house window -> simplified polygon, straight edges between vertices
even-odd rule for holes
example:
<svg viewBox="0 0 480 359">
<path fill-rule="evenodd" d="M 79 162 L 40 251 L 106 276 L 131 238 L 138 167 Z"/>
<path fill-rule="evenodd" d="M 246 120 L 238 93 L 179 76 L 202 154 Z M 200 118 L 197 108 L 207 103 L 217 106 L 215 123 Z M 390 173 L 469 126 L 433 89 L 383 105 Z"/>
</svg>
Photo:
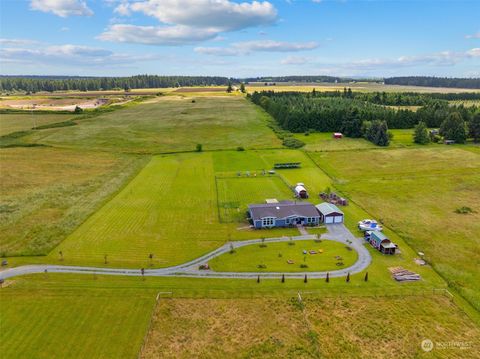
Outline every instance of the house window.
<svg viewBox="0 0 480 359">
<path fill-rule="evenodd" d="M 270 227 L 274 225 L 274 218 L 270 217 L 266 217 L 268 218 L 262 218 L 262 226 L 266 227 Z"/>
</svg>

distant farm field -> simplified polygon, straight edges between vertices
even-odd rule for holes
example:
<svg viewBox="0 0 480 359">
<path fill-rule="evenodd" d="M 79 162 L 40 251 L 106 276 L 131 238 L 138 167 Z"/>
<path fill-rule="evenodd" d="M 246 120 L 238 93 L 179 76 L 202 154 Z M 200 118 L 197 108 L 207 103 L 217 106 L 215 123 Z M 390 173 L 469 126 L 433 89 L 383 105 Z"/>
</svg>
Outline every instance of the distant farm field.
<svg viewBox="0 0 480 359">
<path fill-rule="evenodd" d="M 0 228 L 2 235 L 0 239 L 0 254 L 5 255 L 29 255 L 46 254 L 92 213 L 104 201 L 128 179 L 144 162 L 134 157 L 104 153 L 81 152 L 41 147 L 39 148 L 5 148 L 0 150 L 2 180 L 0 184 Z"/>
<path fill-rule="evenodd" d="M 151 329 L 147 336 L 145 346 L 141 354 L 141 358 L 188 358 L 194 357 L 237 358 L 320 358 L 405 358 L 422 357 L 426 354 L 421 348 L 421 343 L 425 338 L 436 342 L 466 342 L 464 351 L 457 348 L 434 349 L 432 356 L 442 358 L 476 358 L 480 332 L 456 306 L 443 296 L 414 296 L 402 298 L 310 298 L 306 295 L 302 306 L 298 305 L 297 298 L 285 299 L 165 299 L 160 302 L 154 315 Z"/>
<path fill-rule="evenodd" d="M 478 234 L 480 230 L 480 157 L 478 153 L 462 150 L 463 146 L 450 148 L 444 147 L 435 147 L 381 151 L 367 151 L 343 153 L 339 152 L 319 153 L 311 156 L 335 179 L 337 188 L 375 215 L 404 238 L 415 250 L 425 252 L 426 256 L 447 281 L 476 307 L 480 309 L 480 276 L 478 271 L 480 240 Z M 469 214 L 457 214 L 456 210 L 462 207 L 469 207 L 474 211 Z M 371 163 L 370 170 L 365 170 L 364 163 Z"/>
<path fill-rule="evenodd" d="M 29 130 L 36 127 L 65 121 L 72 117 L 72 115 L 64 114 L 52 114 L 40 113 L 36 112 L 31 114 L 0 114 L 0 136 L 19 131 L 24 131 Z"/>
<path fill-rule="evenodd" d="M 78 125 L 66 128 L 45 130 L 27 137 L 26 141 L 58 146 L 93 150 L 140 153 L 153 153 L 187 151 L 194 151 L 197 144 L 202 144 L 204 150 L 223 149 L 235 149 L 240 146 L 250 148 L 281 147 L 280 141 L 266 125 L 266 114 L 243 98 L 237 96 L 186 98 L 175 96 L 165 96 L 140 104 L 92 118 L 80 121 Z"/>
</svg>

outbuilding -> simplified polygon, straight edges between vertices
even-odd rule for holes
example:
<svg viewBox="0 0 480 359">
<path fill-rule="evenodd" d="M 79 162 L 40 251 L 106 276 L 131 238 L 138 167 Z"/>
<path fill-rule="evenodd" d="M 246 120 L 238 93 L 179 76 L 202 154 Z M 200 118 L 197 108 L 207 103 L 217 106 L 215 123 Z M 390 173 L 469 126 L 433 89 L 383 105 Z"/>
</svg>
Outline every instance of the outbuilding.
<svg viewBox="0 0 480 359">
<path fill-rule="evenodd" d="M 301 198 L 304 199 L 308 198 L 308 193 L 303 183 L 297 183 L 294 189 L 295 195 L 297 198 Z"/>
<path fill-rule="evenodd" d="M 330 203 L 324 202 L 322 203 L 317 205 L 316 207 L 320 214 L 320 221 L 326 224 L 343 223 L 344 219 L 344 213 L 335 205 Z"/>
<path fill-rule="evenodd" d="M 371 231 L 369 238 L 369 241 L 371 245 L 382 253 L 387 254 L 395 254 L 396 246 L 385 234 L 379 231 Z"/>
<path fill-rule="evenodd" d="M 343 138 L 343 134 L 338 132 L 336 132 L 333 134 L 333 138 L 338 139 L 339 139 Z"/>
</svg>

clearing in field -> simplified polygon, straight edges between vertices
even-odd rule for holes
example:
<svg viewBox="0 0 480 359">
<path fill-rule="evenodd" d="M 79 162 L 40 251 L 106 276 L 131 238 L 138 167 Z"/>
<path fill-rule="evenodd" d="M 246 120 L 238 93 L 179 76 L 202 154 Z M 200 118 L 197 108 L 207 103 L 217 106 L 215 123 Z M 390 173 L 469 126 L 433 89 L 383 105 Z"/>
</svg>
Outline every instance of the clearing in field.
<svg viewBox="0 0 480 359">
<path fill-rule="evenodd" d="M 70 147 L 94 150 L 141 153 L 150 153 L 194 151 L 197 144 L 203 144 L 203 150 L 249 148 L 281 147 L 280 141 L 266 125 L 267 115 L 245 99 L 237 96 L 223 97 L 214 97 L 184 98 L 165 96 L 146 103 L 140 104 L 92 118 L 79 121 L 77 126 L 42 131 L 27 137 L 26 141 L 65 147 Z"/>
<path fill-rule="evenodd" d="M 142 358 L 172 358 L 211 357 L 248 358 L 252 357 L 275 358 L 285 357 L 312 358 L 324 357 L 333 358 L 410 358 L 423 355 L 420 343 L 427 338 L 435 342 L 451 342 L 460 341 L 466 345 L 466 349 L 448 348 L 434 351 L 435 357 L 448 358 L 475 358 L 480 337 L 480 331 L 458 308 L 445 297 L 439 295 L 400 297 L 377 297 L 304 299 L 303 308 L 297 302 L 297 298 L 284 299 L 167 299 L 160 301 L 153 318 L 152 326 L 141 354 Z"/>
<path fill-rule="evenodd" d="M 145 162 L 133 156 L 117 155 L 106 153 L 79 152 L 67 150 L 42 147 L 32 148 L 5 148 L 0 150 L 2 180 L 0 184 L 0 246 L 2 255 L 31 255 L 46 254 L 92 213 L 136 171 Z"/>
<path fill-rule="evenodd" d="M 480 308 L 480 272 L 478 271 L 480 240 L 478 236 L 480 228 L 480 157 L 478 153 L 465 151 L 460 147 L 450 148 L 429 147 L 422 149 L 399 149 L 384 151 L 369 151 L 342 153 L 319 153 L 311 156 L 336 179 L 336 187 L 353 198 L 364 208 L 368 208 L 371 213 L 399 234 L 417 251 L 422 251 L 435 267 L 447 280 L 452 287 L 456 289 L 478 309 Z M 474 212 L 466 214 L 459 214 L 455 211 L 462 207 L 470 207 Z M 365 171 L 363 164 L 367 162 L 375 164 L 371 171 Z"/>
<path fill-rule="evenodd" d="M 118 288 L 87 288 L 79 286 L 48 288 L 35 286 L 35 281 L 27 282 L 21 280 L 19 285 L 15 282 L 0 290 L 0 320 L 1 324 L 0 337 L 3 358 L 135 358 L 140 350 L 145 335 L 155 302 L 155 292 L 142 290 L 135 291 Z"/>
<path fill-rule="evenodd" d="M 327 271 L 340 269 L 348 267 L 354 264 L 358 256 L 355 250 L 349 249 L 343 244 L 332 241 L 324 240 L 320 242 L 310 241 L 282 242 L 248 246 L 236 248 L 234 253 L 227 253 L 213 259 L 209 263 L 211 268 L 216 271 L 237 272 L 289 272 Z"/>
<path fill-rule="evenodd" d="M 29 130 L 41 126 L 65 121 L 72 117 L 72 115 L 64 114 L 58 114 L 38 113 L 37 112 L 30 114 L 0 114 L 0 137 L 14 132 Z"/>
</svg>

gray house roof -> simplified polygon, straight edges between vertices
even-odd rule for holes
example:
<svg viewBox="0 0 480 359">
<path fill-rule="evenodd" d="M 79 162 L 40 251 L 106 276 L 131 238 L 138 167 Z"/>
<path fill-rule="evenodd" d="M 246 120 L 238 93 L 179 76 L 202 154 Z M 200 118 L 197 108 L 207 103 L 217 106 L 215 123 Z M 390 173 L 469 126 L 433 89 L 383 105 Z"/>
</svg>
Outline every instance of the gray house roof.
<svg viewBox="0 0 480 359">
<path fill-rule="evenodd" d="M 283 218 L 292 216 L 307 217 L 319 217 L 319 214 L 315 206 L 310 203 L 306 202 L 280 202 L 282 203 L 260 204 L 252 204 L 248 206 L 251 216 L 253 220 L 258 220 L 266 217 Z"/>
<path fill-rule="evenodd" d="M 343 212 L 335 205 L 330 203 L 324 202 L 323 203 L 316 205 L 316 207 L 320 213 L 322 213 L 324 216 L 327 215 L 336 213 L 344 215 L 343 214 Z"/>
</svg>

